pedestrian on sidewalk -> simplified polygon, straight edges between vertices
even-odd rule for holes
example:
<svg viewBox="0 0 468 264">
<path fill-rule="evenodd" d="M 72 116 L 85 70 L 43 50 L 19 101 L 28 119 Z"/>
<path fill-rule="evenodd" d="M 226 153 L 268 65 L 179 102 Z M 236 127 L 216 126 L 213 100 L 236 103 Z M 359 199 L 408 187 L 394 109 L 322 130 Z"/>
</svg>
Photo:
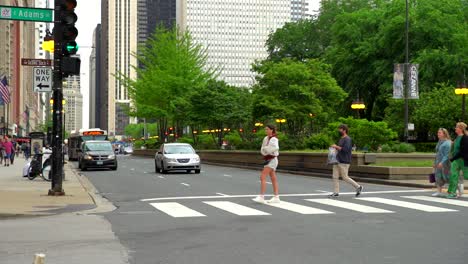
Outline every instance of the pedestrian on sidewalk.
<svg viewBox="0 0 468 264">
<path fill-rule="evenodd" d="M 0 137 L 0 165 L 2 165 L 4 160 L 5 152 L 4 153 L 4 148 L 3 144 L 5 140 L 3 137 Z"/>
<path fill-rule="evenodd" d="M 461 197 L 464 191 L 464 177 L 468 177 L 468 146 L 467 125 L 462 122 L 456 123 L 455 132 L 457 135 L 452 148 L 452 158 L 449 160 L 452 162 L 451 167 L 451 173 L 449 181 L 449 185 L 447 198 L 452 199 L 457 198 L 457 189 Z"/>
<path fill-rule="evenodd" d="M 353 186 L 356 190 L 356 197 L 360 195 L 363 189 L 363 186 L 358 184 L 352 179 L 348 176 L 349 168 L 351 163 L 352 153 L 352 139 L 348 136 L 349 130 L 347 124 L 341 124 L 338 128 L 338 132 L 340 136 L 340 139 L 338 143 L 330 146 L 338 151 L 337 155 L 337 159 L 338 163 L 333 165 L 333 174 L 334 192 L 328 196 L 331 197 L 339 197 L 339 177 L 342 177 L 342 179 Z"/>
<path fill-rule="evenodd" d="M 3 144 L 3 146 L 5 151 L 4 160 L 4 166 L 9 166 L 10 164 L 10 159 L 13 149 L 13 145 L 8 137 L 7 136 Z"/>
<path fill-rule="evenodd" d="M 14 160 L 16 155 L 16 144 L 17 144 L 15 140 L 11 140 L 12 145 L 13 147 L 12 146 L 12 151 L 10 157 L 10 164 L 12 165 L 14 164 Z"/>
<path fill-rule="evenodd" d="M 30 144 L 29 142 L 25 142 L 24 144 L 23 142 L 22 148 L 24 156 L 25 159 L 28 160 L 29 160 L 30 154 Z"/>
<path fill-rule="evenodd" d="M 449 182 L 450 176 L 450 151 L 452 143 L 450 136 L 446 128 L 439 128 L 437 135 L 439 140 L 437 145 L 435 149 L 436 149 L 436 157 L 433 165 L 436 182 L 435 183 L 437 190 L 432 196 L 437 197 L 442 196 L 442 190 L 445 184 Z"/>
<path fill-rule="evenodd" d="M 259 195 L 253 199 L 256 202 L 265 203 L 264 195 L 266 191 L 266 177 L 270 176 L 273 188 L 274 195 L 271 199 L 266 202 L 271 203 L 278 203 L 280 202 L 278 185 L 276 171 L 278 165 L 279 147 L 279 141 L 277 137 L 276 131 L 276 127 L 273 125 L 267 125 L 265 128 L 267 135 L 263 140 L 261 149 L 261 153 L 264 159 L 264 167 L 262 171 L 260 176 L 261 184 L 260 195 Z"/>
</svg>

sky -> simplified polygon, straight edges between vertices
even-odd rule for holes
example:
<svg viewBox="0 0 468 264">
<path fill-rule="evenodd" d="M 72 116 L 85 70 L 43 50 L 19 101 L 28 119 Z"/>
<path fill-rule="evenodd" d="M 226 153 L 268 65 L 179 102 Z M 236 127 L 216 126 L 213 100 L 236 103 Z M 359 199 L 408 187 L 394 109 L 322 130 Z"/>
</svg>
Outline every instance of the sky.
<svg viewBox="0 0 468 264">
<path fill-rule="evenodd" d="M 101 20 L 101 0 L 81 0 L 77 2 L 76 13 L 78 17 L 78 20 L 76 24 L 79 34 L 76 40 L 80 48 L 79 49 L 78 53 L 81 57 L 81 92 L 83 95 L 83 128 L 89 128 L 89 57 L 91 53 L 93 31 Z M 320 0 L 307 0 L 309 3 L 309 13 L 315 13 L 319 8 Z"/>
</svg>

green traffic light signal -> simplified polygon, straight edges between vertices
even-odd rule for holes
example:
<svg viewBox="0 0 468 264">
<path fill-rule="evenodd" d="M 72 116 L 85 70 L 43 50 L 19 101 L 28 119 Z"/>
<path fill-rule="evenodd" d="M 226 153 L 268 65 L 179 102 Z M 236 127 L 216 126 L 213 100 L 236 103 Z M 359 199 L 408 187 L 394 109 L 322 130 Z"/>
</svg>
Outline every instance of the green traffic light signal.
<svg viewBox="0 0 468 264">
<path fill-rule="evenodd" d="M 71 55 L 76 54 L 79 48 L 76 42 L 74 41 L 70 41 L 65 44 L 65 53 Z"/>
</svg>

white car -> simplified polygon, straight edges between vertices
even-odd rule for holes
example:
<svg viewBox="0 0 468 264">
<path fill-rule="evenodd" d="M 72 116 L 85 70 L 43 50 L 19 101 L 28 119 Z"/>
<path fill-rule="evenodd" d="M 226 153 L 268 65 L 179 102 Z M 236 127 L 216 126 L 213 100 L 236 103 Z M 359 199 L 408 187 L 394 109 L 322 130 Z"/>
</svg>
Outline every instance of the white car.
<svg viewBox="0 0 468 264">
<path fill-rule="evenodd" d="M 167 173 L 168 171 L 179 170 L 183 170 L 189 173 L 193 171 L 197 174 L 199 174 L 201 170 L 201 164 L 199 155 L 196 154 L 196 152 L 190 144 L 182 143 L 167 143 L 162 145 L 155 155 L 155 172 Z"/>
</svg>

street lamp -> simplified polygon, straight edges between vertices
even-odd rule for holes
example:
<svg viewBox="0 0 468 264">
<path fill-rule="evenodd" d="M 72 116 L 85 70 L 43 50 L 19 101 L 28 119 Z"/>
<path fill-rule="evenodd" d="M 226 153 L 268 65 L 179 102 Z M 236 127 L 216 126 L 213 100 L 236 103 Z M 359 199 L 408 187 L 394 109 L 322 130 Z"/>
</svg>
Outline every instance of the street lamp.
<svg viewBox="0 0 468 264">
<path fill-rule="evenodd" d="M 281 131 L 281 128 L 282 124 L 286 122 L 287 120 L 283 118 L 278 119 L 274 120 L 277 122 L 275 123 L 279 123 L 280 129 Z"/>
<path fill-rule="evenodd" d="M 465 98 L 467 93 L 468 95 L 468 89 L 466 85 L 466 83 L 462 83 L 464 84 L 460 84 L 458 88 L 455 89 L 455 94 L 460 95 L 462 95 L 462 119 L 461 121 L 465 122 Z"/>
<path fill-rule="evenodd" d="M 359 119 L 360 117 L 360 110 L 365 109 L 366 107 L 363 101 L 358 99 L 352 102 L 351 107 L 353 110 L 357 110 L 358 116 Z"/>
</svg>

